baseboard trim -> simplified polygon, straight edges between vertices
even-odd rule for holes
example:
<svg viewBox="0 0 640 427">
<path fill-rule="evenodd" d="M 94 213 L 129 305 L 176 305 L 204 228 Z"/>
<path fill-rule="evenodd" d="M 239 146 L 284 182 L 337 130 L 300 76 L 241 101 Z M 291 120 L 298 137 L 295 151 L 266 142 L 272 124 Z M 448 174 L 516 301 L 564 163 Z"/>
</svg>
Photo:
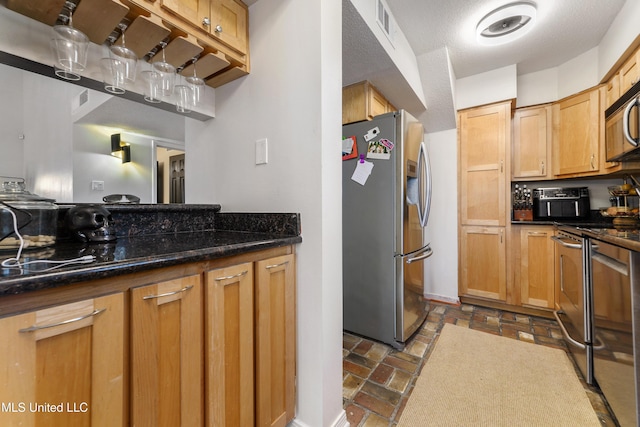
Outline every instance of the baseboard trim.
<svg viewBox="0 0 640 427">
<path fill-rule="evenodd" d="M 457 305 L 461 303 L 459 298 L 453 298 L 435 294 L 425 294 L 424 297 L 425 299 L 430 300 L 436 302 L 440 302 L 453 305 Z"/>
<path fill-rule="evenodd" d="M 342 410 L 340 414 L 334 422 L 329 427 L 350 427 L 350 423 L 347 420 L 346 411 Z M 305 423 L 295 418 L 289 425 L 288 427 L 312 427 Z"/>
</svg>

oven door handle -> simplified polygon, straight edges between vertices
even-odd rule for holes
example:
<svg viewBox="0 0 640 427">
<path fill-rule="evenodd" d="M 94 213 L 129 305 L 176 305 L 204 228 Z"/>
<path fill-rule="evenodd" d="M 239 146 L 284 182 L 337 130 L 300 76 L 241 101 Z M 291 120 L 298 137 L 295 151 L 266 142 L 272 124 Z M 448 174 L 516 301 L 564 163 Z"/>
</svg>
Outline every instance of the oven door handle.
<svg viewBox="0 0 640 427">
<path fill-rule="evenodd" d="M 562 237 L 558 236 L 551 236 L 551 239 L 565 247 L 573 249 L 582 249 L 582 244 L 580 243 L 570 243 L 563 239 Z"/>
<path fill-rule="evenodd" d="M 581 349 L 586 349 L 586 345 L 575 340 L 570 336 L 563 323 L 559 316 L 559 310 L 554 310 L 553 314 L 566 340 L 571 344 Z"/>
</svg>

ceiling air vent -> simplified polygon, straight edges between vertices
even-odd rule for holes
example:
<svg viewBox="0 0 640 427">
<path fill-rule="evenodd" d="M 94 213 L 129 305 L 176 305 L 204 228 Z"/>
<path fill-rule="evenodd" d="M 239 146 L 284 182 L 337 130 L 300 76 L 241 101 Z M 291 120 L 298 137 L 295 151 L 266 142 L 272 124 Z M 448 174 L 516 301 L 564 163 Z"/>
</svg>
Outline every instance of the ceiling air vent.
<svg viewBox="0 0 640 427">
<path fill-rule="evenodd" d="M 386 5 L 382 0 L 377 0 L 377 13 L 376 19 L 379 25 L 389 40 L 393 44 L 394 42 L 394 25 L 392 17 Z"/>
</svg>

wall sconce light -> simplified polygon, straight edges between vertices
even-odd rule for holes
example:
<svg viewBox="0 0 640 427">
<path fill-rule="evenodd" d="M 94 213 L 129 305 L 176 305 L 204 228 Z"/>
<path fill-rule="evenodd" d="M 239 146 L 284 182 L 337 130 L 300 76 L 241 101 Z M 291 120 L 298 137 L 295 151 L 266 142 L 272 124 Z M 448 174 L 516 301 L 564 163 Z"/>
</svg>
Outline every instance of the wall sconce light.
<svg viewBox="0 0 640 427">
<path fill-rule="evenodd" d="M 111 134 L 111 155 L 115 157 L 121 158 L 123 163 L 131 162 L 131 152 L 129 144 L 121 140 L 121 134 Z"/>
</svg>

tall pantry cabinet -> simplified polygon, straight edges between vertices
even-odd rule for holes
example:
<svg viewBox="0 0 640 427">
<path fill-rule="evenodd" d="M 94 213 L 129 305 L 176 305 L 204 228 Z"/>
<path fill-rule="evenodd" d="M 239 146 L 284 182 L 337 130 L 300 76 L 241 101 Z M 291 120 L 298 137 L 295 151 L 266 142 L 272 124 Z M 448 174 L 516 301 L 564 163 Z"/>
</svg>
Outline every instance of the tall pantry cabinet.
<svg viewBox="0 0 640 427">
<path fill-rule="evenodd" d="M 511 101 L 459 111 L 458 149 L 459 175 L 458 181 L 459 207 L 459 267 L 460 287 L 459 292 L 461 296 L 481 297 L 504 302 L 507 298 L 507 274 L 506 257 L 507 227 L 507 186 L 510 173 L 511 119 Z"/>
</svg>

